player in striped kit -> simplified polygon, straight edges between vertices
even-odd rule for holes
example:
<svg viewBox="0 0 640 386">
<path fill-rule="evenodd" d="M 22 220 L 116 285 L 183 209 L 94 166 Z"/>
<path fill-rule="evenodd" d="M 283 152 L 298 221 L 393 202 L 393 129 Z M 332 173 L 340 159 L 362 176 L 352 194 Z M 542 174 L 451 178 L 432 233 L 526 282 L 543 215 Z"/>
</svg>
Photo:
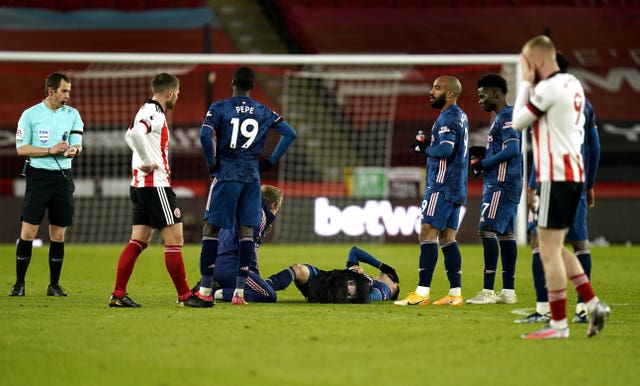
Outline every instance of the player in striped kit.
<svg viewBox="0 0 640 386">
<path fill-rule="evenodd" d="M 208 302 L 192 294 L 187 283 L 182 254 L 183 238 L 182 221 L 175 194 L 171 187 L 168 157 L 170 137 L 165 111 L 174 107 L 179 96 L 179 79 L 173 75 L 162 72 L 153 78 L 151 84 L 152 98 L 140 108 L 125 135 L 125 140 L 133 152 L 131 165 L 133 174 L 130 186 L 130 196 L 132 203 L 132 232 L 129 242 L 120 255 L 117 268 L 115 287 L 109 302 L 109 307 L 137 308 L 141 305 L 133 301 L 127 294 L 126 288 L 138 257 L 150 242 L 154 229 L 159 229 L 164 243 L 164 251 L 165 265 L 176 289 L 178 297 L 177 307 L 211 307 L 214 302 Z"/>
<path fill-rule="evenodd" d="M 551 316 L 549 325 L 535 332 L 521 335 L 523 339 L 548 339 L 569 338 L 569 331 L 566 313 L 567 292 L 567 275 L 578 294 L 584 299 L 590 314 L 590 319 L 587 336 L 593 336 L 602 330 L 611 311 L 609 307 L 598 299 L 578 259 L 563 244 L 567 231 L 573 220 L 579 203 L 584 181 L 584 167 L 581 150 L 584 135 L 583 128 L 585 118 L 583 114 L 585 97 L 582 85 L 572 74 L 561 73 L 557 63 L 555 46 L 549 38 L 541 35 L 531 39 L 524 45 L 521 56 L 522 79 L 514 108 L 513 119 L 514 128 L 521 131 L 533 125 L 533 150 L 536 167 L 537 195 L 539 204 L 537 209 L 539 250 L 545 272 Z"/>
<path fill-rule="evenodd" d="M 514 233 L 515 220 L 522 190 L 522 169 L 521 134 L 512 128 L 512 117 L 513 107 L 507 105 L 506 96 L 508 91 L 506 79 L 497 74 L 489 74 L 479 79 L 477 83 L 480 107 L 487 112 L 495 112 L 496 116 L 488 134 L 485 157 L 471 158 L 471 168 L 475 176 L 482 174 L 483 189 L 478 233 L 482 241 L 484 253 L 484 280 L 483 289 L 474 297 L 467 300 L 467 304 L 491 304 L 500 303 L 513 304 L 517 302 L 514 285 L 517 254 L 517 246 Z M 496 296 L 494 288 L 497 264 L 499 254 L 501 258 L 503 289 Z"/>
<path fill-rule="evenodd" d="M 459 80 L 453 76 L 445 75 L 436 79 L 430 92 L 430 105 L 441 111 L 432 128 L 430 145 L 418 145 L 418 150 L 427 154 L 427 166 L 426 187 L 422 203 L 420 240 L 419 279 L 417 288 L 403 299 L 396 301 L 395 305 L 431 305 L 430 287 L 438 256 L 438 244 L 442 250 L 445 267 L 450 286 L 448 295 L 432 303 L 439 306 L 449 305 L 460 306 L 464 304 L 461 291 L 461 256 L 456 240 L 461 206 L 466 203 L 467 193 L 468 161 L 468 134 L 469 128 L 466 113 L 456 104 L 462 90 Z"/>
<path fill-rule="evenodd" d="M 595 206 L 595 194 L 594 189 L 600 155 L 600 145 L 594 110 L 589 100 L 585 99 L 584 113 L 585 117 L 584 134 L 585 138 L 582 146 L 585 174 L 585 184 L 574 220 L 564 240 L 571 243 L 575 254 L 588 277 L 591 278 L 591 254 L 588 241 L 587 220 L 587 209 Z M 536 293 L 536 311 L 524 318 L 514 321 L 518 323 L 527 323 L 548 322 L 550 312 L 544 272 L 538 248 L 535 217 L 531 210 L 534 206 L 536 190 L 535 171 L 535 164 L 532 164 L 532 172 L 530 176 L 528 187 L 528 195 L 530 212 L 528 228 L 530 236 L 532 249 L 532 268 L 533 280 Z M 588 323 L 588 314 L 586 305 L 582 298 L 578 296 L 575 315 L 571 322 L 578 323 Z M 560 52 L 555 57 L 561 72 L 566 72 L 570 63 Z"/>
<path fill-rule="evenodd" d="M 250 98 L 250 92 L 254 87 L 255 73 L 249 67 L 240 67 L 235 72 L 232 83 L 232 97 L 212 104 L 206 114 L 200 133 L 202 147 L 212 181 L 204 215 L 205 222 L 203 233 L 200 261 L 201 283 L 196 295 L 204 299 L 212 300 L 213 273 L 218 252 L 219 234 L 221 228 L 231 228 L 237 225 L 239 241 L 238 252 L 239 265 L 235 292 L 231 304 L 242 305 L 247 304 L 244 298 L 244 290 L 249 272 L 249 265 L 254 252 L 253 228 L 260 225 L 261 216 L 260 181 L 259 173 L 267 170 L 279 161 L 296 137 L 296 132 L 282 117 L 268 107 Z M 277 131 L 281 137 L 272 154 L 265 160 L 257 160 L 265 146 L 269 129 Z"/>
</svg>

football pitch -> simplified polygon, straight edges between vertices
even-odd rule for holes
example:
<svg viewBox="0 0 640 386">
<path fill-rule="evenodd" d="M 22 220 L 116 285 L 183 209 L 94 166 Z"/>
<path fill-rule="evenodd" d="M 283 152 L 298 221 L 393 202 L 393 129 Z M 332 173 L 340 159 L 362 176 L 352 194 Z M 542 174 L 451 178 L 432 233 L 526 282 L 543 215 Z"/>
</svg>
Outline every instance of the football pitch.
<svg viewBox="0 0 640 386">
<path fill-rule="evenodd" d="M 523 341 L 518 337 L 541 326 L 513 323 L 534 310 L 535 298 L 531 279 L 530 248 L 519 248 L 516 288 L 518 305 L 466 305 L 460 308 L 420 307 L 401 307 L 388 303 L 360 305 L 308 305 L 293 285 L 278 294 L 278 303 L 240 307 L 220 302 L 212 309 L 175 309 L 176 294 L 164 266 L 162 247 L 153 243 L 139 259 L 128 287 L 129 295 L 144 306 L 139 309 L 111 309 L 106 305 L 114 282 L 117 259 L 123 245 L 67 245 L 61 285 L 71 295 L 66 298 L 45 297 L 48 280 L 47 246 L 35 249 L 27 276 L 25 297 L 13 298 L 6 296 L 15 279 L 15 245 L 0 245 L 0 384 L 8 386 L 43 385 L 189 385 L 545 385 L 634 385 L 640 375 L 640 283 L 636 281 L 640 266 L 640 247 L 593 247 L 593 285 L 599 296 L 611 306 L 612 316 L 603 332 L 594 338 L 586 338 L 586 325 L 571 324 L 571 339 L 555 341 Z M 260 250 L 262 276 L 268 276 L 295 262 L 312 264 L 325 269 L 342 268 L 350 245 L 290 245 L 266 243 Z M 358 245 L 396 268 L 401 280 L 401 296 L 414 289 L 417 282 L 418 244 L 396 245 Z M 470 298 L 482 287 L 482 246 L 462 244 L 463 268 L 463 297 Z M 199 245 L 187 245 L 183 252 L 190 285 L 198 280 Z M 448 288 L 441 251 L 432 286 L 432 297 L 445 296 Z M 568 312 L 572 315 L 575 305 L 575 292 L 569 288 Z M 495 289 L 501 289 L 501 278 L 498 272 Z M 364 266 L 366 272 L 375 273 L 374 268 Z"/>
</svg>

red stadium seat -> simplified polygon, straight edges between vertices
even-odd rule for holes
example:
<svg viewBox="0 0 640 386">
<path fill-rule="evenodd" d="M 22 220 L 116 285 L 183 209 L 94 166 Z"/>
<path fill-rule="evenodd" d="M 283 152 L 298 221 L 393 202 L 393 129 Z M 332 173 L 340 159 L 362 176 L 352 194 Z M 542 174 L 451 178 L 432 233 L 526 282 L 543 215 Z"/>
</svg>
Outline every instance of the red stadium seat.
<svg viewBox="0 0 640 386">
<path fill-rule="evenodd" d="M 203 7 L 207 5 L 205 0 L 176 0 L 175 3 L 174 7 L 177 8 L 194 8 Z M 151 1 L 150 3 L 155 5 L 155 1 Z"/>
<path fill-rule="evenodd" d="M 116 9 L 117 7 L 117 0 L 89 0 L 85 1 L 85 7 L 83 8 L 92 9 Z"/>
<path fill-rule="evenodd" d="M 147 9 L 160 9 L 173 8 L 177 7 L 176 3 L 180 3 L 180 1 L 172 0 L 154 0 L 150 2 L 149 2 L 147 6 Z"/>
<path fill-rule="evenodd" d="M 55 9 L 57 8 L 56 1 L 52 0 L 27 0 L 25 1 L 16 1 L 16 3 L 23 3 L 20 5 L 14 5 L 17 7 L 27 7 L 47 9 Z"/>
</svg>

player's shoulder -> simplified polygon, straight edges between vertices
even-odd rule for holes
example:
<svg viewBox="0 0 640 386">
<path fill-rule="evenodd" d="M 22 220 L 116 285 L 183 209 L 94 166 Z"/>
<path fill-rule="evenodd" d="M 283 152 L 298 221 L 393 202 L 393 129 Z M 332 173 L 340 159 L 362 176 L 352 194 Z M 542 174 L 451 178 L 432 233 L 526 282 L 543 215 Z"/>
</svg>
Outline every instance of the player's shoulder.
<svg viewBox="0 0 640 386">
<path fill-rule="evenodd" d="M 279 115 L 278 113 L 269 106 L 265 104 L 254 99 L 248 98 L 248 99 L 256 109 L 257 110 L 259 114 L 270 114 Z"/>
<path fill-rule="evenodd" d="M 149 100 L 142 105 L 139 109 L 137 113 L 136 120 L 140 120 L 143 119 L 151 122 L 163 120 L 164 116 L 164 112 L 161 106 L 156 102 Z"/>
<path fill-rule="evenodd" d="M 152 100 L 148 100 L 140 107 L 139 111 L 143 112 L 146 114 L 164 114 L 164 112 L 161 105 L 157 102 Z"/>
<path fill-rule="evenodd" d="M 496 126 L 498 126 L 502 129 L 512 128 L 513 106 L 507 106 L 496 114 L 495 120 Z"/>
<path fill-rule="evenodd" d="M 511 119 L 513 114 L 513 106 L 507 106 L 501 110 L 497 115 L 497 116 L 504 117 Z"/>
<path fill-rule="evenodd" d="M 457 105 L 452 105 L 441 113 L 441 117 L 444 122 L 449 125 L 456 125 L 454 126 L 466 125 L 468 124 L 467 115 L 461 107 Z"/>
</svg>

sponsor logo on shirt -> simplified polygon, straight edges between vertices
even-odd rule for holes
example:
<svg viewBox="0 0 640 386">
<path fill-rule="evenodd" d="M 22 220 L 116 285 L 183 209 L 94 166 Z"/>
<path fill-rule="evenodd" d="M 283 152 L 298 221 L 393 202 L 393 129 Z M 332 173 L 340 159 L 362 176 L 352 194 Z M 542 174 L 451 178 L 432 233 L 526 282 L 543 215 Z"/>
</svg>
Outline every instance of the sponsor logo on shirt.
<svg viewBox="0 0 640 386">
<path fill-rule="evenodd" d="M 21 143 L 23 140 L 24 133 L 22 129 L 23 128 L 18 127 L 16 133 L 16 143 Z"/>
</svg>

